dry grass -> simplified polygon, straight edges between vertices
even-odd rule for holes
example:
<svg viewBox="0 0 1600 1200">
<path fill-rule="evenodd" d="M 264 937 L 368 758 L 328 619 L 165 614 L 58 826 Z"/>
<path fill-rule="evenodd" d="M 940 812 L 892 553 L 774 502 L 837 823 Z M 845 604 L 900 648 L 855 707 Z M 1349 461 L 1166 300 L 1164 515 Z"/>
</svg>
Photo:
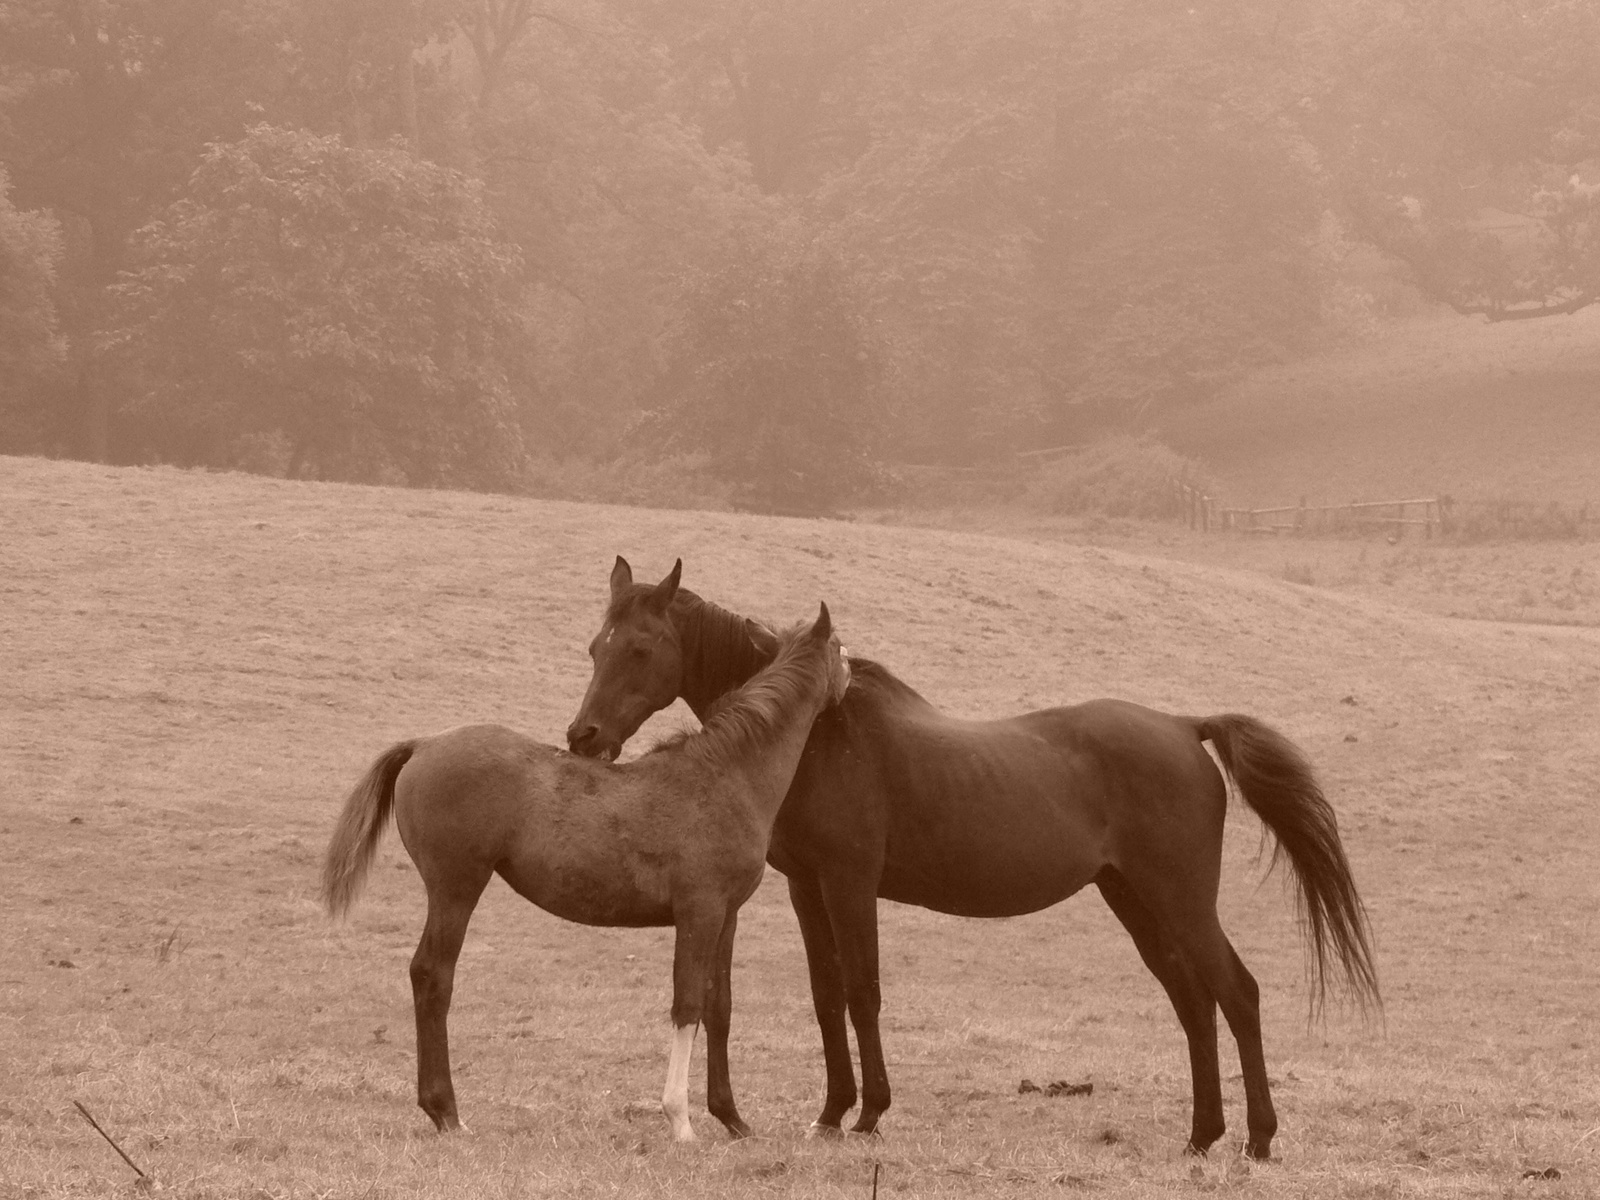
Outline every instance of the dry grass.
<svg viewBox="0 0 1600 1200">
<path fill-rule="evenodd" d="M 1231 395 L 1171 420 L 1163 436 L 1177 451 L 1201 459 L 1218 477 L 1220 494 L 1229 505 L 1287 505 L 1305 494 L 1313 504 L 1448 494 L 1464 500 L 1520 500 L 1600 505 L 1600 307 L 1568 317 L 1496 324 L 1439 312 L 1396 324 L 1373 341 L 1257 374 Z"/>
<path fill-rule="evenodd" d="M 1105 547 L 880 526 L 618 508 L 0 459 L 0 605 L 5 633 L 0 697 L 0 869 L 7 922 L 0 979 L 0 1197 L 102 1195 L 131 1190 L 132 1174 L 74 1111 L 81 1099 L 171 1196 L 751 1196 L 868 1197 L 876 1161 L 884 1197 L 1228 1194 L 1302 1197 L 1592 1195 L 1600 1179 L 1594 798 L 1600 771 L 1600 640 L 1581 630 L 1455 623 L 1350 594 Z M 881 1140 L 822 1145 L 801 1136 L 821 1097 L 821 1067 L 797 931 L 776 875 L 745 908 L 737 954 L 734 1071 L 743 1110 L 763 1137 L 730 1146 L 699 1112 L 700 1145 L 673 1147 L 654 1105 L 666 1063 L 669 936 L 563 925 L 494 885 L 469 932 L 452 1015 L 457 1087 L 470 1136 L 438 1138 L 415 1105 L 407 961 L 421 924 L 422 889 L 392 834 L 369 892 L 347 925 L 328 924 L 313 901 L 317 863 L 339 802 L 373 755 L 398 736 L 494 718 L 557 741 L 587 679 L 584 655 L 617 551 L 648 577 L 683 555 L 689 587 L 747 611 L 794 619 L 826 598 L 852 650 L 880 658 L 949 710 L 976 716 L 1111 693 L 1182 711 L 1252 711 L 1288 731 L 1321 767 L 1376 926 L 1387 1018 L 1307 1028 L 1301 951 L 1281 889 L 1257 886 L 1255 824 L 1236 813 L 1225 854 L 1223 919 L 1262 985 L 1269 1059 L 1283 1125 L 1275 1166 L 1248 1166 L 1231 1151 L 1186 1161 L 1188 1069 L 1177 1024 L 1119 928 L 1091 896 L 1022 920 L 979 923 L 883 904 L 884 1029 L 897 1094 Z M 1088 1099 L 1016 1094 L 1021 1077 L 1094 1080 Z M 1230 1121 L 1243 1124 L 1236 1065 L 1223 1039 Z M 1523 1171 L 1549 1166 L 1560 1181 L 1521 1182 Z"/>
<path fill-rule="evenodd" d="M 876 522 L 958 530 L 1057 545 L 1099 547 L 1190 563 L 1263 574 L 1274 579 L 1465 621 L 1600 627 L 1600 552 L 1593 542 L 1548 540 L 1466 543 L 1409 536 L 1392 544 L 1379 537 L 1254 537 L 1247 534 L 1193 531 L 1174 521 L 1151 522 L 1102 518 L 1059 518 L 993 507 L 958 511 L 949 509 L 880 511 L 867 515 Z"/>
</svg>

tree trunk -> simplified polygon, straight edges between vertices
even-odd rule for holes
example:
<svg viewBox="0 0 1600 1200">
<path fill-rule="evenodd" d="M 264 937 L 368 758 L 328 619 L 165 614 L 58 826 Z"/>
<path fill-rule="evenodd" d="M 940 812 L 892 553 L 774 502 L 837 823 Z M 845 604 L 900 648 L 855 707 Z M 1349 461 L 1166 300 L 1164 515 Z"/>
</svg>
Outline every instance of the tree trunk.
<svg viewBox="0 0 1600 1200">
<path fill-rule="evenodd" d="M 421 150 L 417 104 L 414 54 L 417 43 L 418 17 L 416 0 L 398 0 L 395 67 L 398 93 L 398 102 L 401 130 L 412 154 L 420 156 Z"/>
</svg>

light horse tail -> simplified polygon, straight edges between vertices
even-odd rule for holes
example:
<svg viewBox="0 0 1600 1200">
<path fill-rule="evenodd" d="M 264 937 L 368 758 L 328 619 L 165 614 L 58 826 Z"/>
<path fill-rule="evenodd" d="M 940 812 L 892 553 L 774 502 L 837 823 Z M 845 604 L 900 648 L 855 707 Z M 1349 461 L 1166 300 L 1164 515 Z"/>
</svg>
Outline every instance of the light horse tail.
<svg viewBox="0 0 1600 1200">
<path fill-rule="evenodd" d="M 324 859 L 321 898 L 331 916 L 344 916 L 362 889 L 379 840 L 392 813 L 395 782 L 400 771 L 412 756 L 421 739 L 412 739 L 397 743 L 381 754 L 349 795 L 335 828 Z"/>
<path fill-rule="evenodd" d="M 1269 869 L 1286 857 L 1297 885 L 1297 914 L 1308 936 L 1315 963 L 1311 1009 L 1318 1012 L 1326 997 L 1330 962 L 1337 959 L 1352 995 L 1361 1006 L 1382 1007 L 1366 909 L 1361 901 L 1338 833 L 1336 817 L 1303 753 L 1288 739 L 1256 718 L 1232 712 L 1196 721 L 1199 738 L 1210 741 L 1240 794 L 1276 840 Z"/>
</svg>

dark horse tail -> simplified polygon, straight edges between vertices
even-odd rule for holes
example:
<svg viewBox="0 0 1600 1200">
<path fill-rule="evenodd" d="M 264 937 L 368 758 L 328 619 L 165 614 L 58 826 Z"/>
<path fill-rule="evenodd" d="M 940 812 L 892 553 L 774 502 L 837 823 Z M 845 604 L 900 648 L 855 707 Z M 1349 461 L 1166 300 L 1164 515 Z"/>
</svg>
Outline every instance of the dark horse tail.
<svg viewBox="0 0 1600 1200">
<path fill-rule="evenodd" d="M 1354 998 L 1363 1006 L 1382 1007 L 1366 912 L 1357 891 L 1338 832 L 1336 817 L 1304 756 L 1292 742 L 1259 720 L 1240 714 L 1223 714 L 1196 721 L 1200 739 L 1212 741 L 1221 760 L 1246 802 L 1276 839 L 1271 865 L 1286 856 L 1298 886 L 1297 909 L 1303 928 L 1307 930 L 1315 960 L 1313 1012 L 1320 1008 L 1326 996 L 1329 959 L 1337 959 Z"/>
<path fill-rule="evenodd" d="M 399 772 L 411 757 L 419 742 L 415 739 L 397 743 L 379 756 L 350 794 L 337 823 L 324 860 L 321 897 L 330 915 L 341 916 L 350 908 L 363 885 L 379 840 L 392 812 L 395 782 Z"/>
</svg>

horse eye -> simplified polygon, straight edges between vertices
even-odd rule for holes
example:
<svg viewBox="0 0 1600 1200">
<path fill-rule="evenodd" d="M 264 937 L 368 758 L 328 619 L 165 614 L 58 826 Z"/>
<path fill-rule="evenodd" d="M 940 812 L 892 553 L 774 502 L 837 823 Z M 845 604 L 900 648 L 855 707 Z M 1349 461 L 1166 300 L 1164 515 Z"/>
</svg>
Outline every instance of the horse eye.
<svg viewBox="0 0 1600 1200">
<path fill-rule="evenodd" d="M 630 657 L 635 660 L 642 661 L 648 658 L 651 652 L 649 646 L 640 645 L 636 645 L 630 648 L 629 653 Z"/>
</svg>

